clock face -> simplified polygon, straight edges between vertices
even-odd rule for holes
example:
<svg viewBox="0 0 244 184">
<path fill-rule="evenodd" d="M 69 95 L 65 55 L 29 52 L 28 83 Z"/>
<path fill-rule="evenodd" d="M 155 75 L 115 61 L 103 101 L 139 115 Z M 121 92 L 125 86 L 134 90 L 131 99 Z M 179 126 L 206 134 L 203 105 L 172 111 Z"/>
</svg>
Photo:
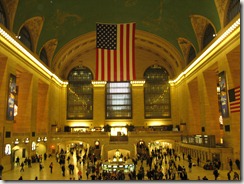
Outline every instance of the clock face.
<svg viewBox="0 0 244 184">
<path fill-rule="evenodd" d="M 6 155 L 10 155 L 11 153 L 11 145 L 10 144 L 6 144 L 5 149 L 5 153 Z"/>
</svg>

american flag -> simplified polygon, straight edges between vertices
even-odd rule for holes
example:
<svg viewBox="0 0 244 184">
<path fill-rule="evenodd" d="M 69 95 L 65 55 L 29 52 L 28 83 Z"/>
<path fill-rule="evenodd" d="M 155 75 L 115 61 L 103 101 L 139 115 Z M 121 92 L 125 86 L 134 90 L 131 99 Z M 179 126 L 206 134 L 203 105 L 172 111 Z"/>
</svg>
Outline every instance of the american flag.
<svg viewBox="0 0 244 184">
<path fill-rule="evenodd" d="M 135 80 L 135 53 L 134 49 L 135 41 L 134 42 L 135 36 L 135 23 L 121 24 L 105 24 L 97 23 L 96 26 L 96 80 L 109 81 L 126 81 Z"/>
<path fill-rule="evenodd" d="M 229 97 L 230 107 L 230 111 L 231 113 L 240 112 L 240 86 L 229 90 L 228 89 Z"/>
</svg>

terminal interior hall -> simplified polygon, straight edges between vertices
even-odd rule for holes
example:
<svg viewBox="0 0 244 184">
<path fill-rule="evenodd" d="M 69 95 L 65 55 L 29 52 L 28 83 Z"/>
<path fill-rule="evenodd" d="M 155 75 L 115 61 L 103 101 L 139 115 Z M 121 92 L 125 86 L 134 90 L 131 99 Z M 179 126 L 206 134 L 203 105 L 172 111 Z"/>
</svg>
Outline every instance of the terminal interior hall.
<svg viewBox="0 0 244 184">
<path fill-rule="evenodd" d="M 24 180 L 35 180 L 34 174 L 39 180 L 64 180 L 69 179 L 96 180 L 197 180 L 199 174 L 201 181 L 205 174 L 209 180 L 228 180 L 226 173 L 230 171 L 231 179 L 240 179 L 241 145 L 241 125 L 240 100 L 241 66 L 240 0 L 110 0 L 30 0 L 0 0 L 0 176 L 2 180 L 18 180 L 21 175 L 27 172 L 33 173 L 20 178 Z M 174 165 L 186 164 L 182 171 Z M 221 174 L 215 178 L 213 173 L 216 169 Z M 47 173 L 41 174 L 42 164 Z M 25 171 L 21 172 L 22 162 Z M 72 175 L 72 164 L 75 169 Z M 54 164 L 53 171 L 50 163 Z M 188 172 L 188 178 L 184 177 Z M 82 174 L 77 174 L 81 170 Z"/>
</svg>

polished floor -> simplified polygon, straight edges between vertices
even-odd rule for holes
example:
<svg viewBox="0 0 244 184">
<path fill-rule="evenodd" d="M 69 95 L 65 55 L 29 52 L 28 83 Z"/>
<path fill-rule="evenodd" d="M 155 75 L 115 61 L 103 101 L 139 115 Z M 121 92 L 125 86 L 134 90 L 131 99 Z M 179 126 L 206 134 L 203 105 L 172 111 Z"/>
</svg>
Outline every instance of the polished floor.
<svg viewBox="0 0 244 184">
<path fill-rule="evenodd" d="M 56 180 L 78 180 L 78 170 L 80 167 L 83 172 L 82 173 L 82 180 L 90 180 L 92 179 L 89 177 L 87 178 L 85 174 L 86 168 L 86 164 L 76 165 L 74 175 L 70 175 L 68 169 L 67 164 L 66 162 L 66 167 L 65 176 L 62 176 L 61 168 L 59 164 L 56 160 L 55 155 L 54 155 L 42 162 L 43 166 L 44 166 L 43 170 L 40 171 L 38 163 L 34 163 L 33 162 L 32 167 L 25 166 L 23 171 L 20 172 L 21 167 L 19 166 L 15 166 L 14 170 L 8 171 L 3 172 L 2 176 L 2 180 L 8 181 L 12 181 L 17 180 L 22 176 L 24 181 L 25 180 L 35 180 L 35 177 L 38 177 L 38 180 L 43 180 L 47 181 Z M 199 166 L 195 166 L 193 167 L 191 172 L 189 172 L 188 167 L 188 162 L 185 160 L 180 159 L 182 160 L 178 161 L 177 159 L 176 164 L 180 164 L 181 166 L 185 166 L 188 176 L 189 180 L 197 180 L 199 175 L 201 179 L 205 176 L 210 180 L 214 180 L 213 170 L 205 170 L 201 167 Z M 228 170 L 219 170 L 220 176 L 219 174 L 218 180 L 228 180 L 227 175 Z M 54 172 L 50 173 L 49 163 L 53 162 L 53 171 Z M 146 165 L 144 161 L 144 165 L 145 171 L 146 171 L 148 167 Z M 233 170 L 236 171 L 240 176 L 240 171 L 238 170 Z M 231 179 L 233 179 L 233 171 L 231 174 Z M 180 178 L 176 176 L 176 180 L 180 180 Z M 138 162 L 138 166 L 140 166 L 141 162 Z M 126 179 L 127 181 L 128 177 L 127 175 Z M 144 179 L 147 180 L 147 178 Z"/>
</svg>

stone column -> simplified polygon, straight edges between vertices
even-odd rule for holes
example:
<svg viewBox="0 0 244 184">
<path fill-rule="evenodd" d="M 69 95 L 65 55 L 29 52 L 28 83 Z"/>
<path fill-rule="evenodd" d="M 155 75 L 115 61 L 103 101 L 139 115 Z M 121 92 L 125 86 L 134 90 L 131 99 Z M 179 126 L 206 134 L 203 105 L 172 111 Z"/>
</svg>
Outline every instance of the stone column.
<svg viewBox="0 0 244 184">
<path fill-rule="evenodd" d="M 105 105 L 105 88 L 106 82 L 104 81 L 94 81 L 92 82 L 93 86 L 93 94 L 94 92 L 93 99 L 93 125 L 90 126 L 95 127 L 104 126 L 105 124 L 105 112 L 106 114 Z"/>
<path fill-rule="evenodd" d="M 133 103 L 132 110 L 132 122 L 134 126 L 147 126 L 145 125 L 144 124 L 144 89 L 144 85 L 145 81 L 143 80 L 139 81 L 131 81 L 132 87 L 132 105 Z"/>
</svg>

